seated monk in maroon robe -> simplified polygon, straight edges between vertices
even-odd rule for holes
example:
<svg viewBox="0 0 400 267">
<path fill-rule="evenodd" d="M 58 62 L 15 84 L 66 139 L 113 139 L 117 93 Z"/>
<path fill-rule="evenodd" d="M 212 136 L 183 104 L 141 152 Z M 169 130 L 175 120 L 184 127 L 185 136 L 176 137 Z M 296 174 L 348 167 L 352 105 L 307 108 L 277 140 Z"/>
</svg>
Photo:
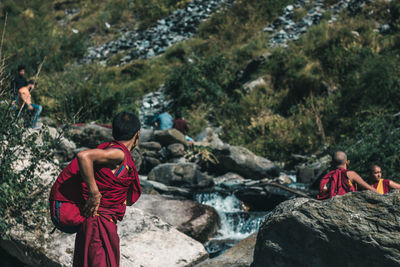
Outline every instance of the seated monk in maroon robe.
<svg viewBox="0 0 400 267">
<path fill-rule="evenodd" d="M 137 172 L 130 153 L 130 150 L 138 144 L 139 137 L 140 123 L 139 119 L 132 113 L 128 112 L 121 112 L 113 119 L 113 136 L 115 141 L 102 144 L 96 149 L 90 149 L 79 152 L 77 156 L 77 162 L 79 166 L 80 174 L 83 181 L 81 188 L 85 204 L 83 208 L 83 214 L 87 217 L 79 228 L 76 236 L 73 265 L 75 267 L 87 267 L 91 266 L 102 267 L 115 267 L 119 266 L 120 257 L 119 238 L 117 231 L 117 220 L 121 221 L 125 213 L 126 205 L 131 205 L 139 198 L 141 191 Z"/>
<path fill-rule="evenodd" d="M 382 179 L 382 171 L 380 166 L 376 165 L 371 165 L 369 169 L 369 173 L 368 182 L 377 190 L 379 194 L 384 194 L 388 193 L 391 189 L 400 189 L 400 184 L 388 179 Z"/>
</svg>

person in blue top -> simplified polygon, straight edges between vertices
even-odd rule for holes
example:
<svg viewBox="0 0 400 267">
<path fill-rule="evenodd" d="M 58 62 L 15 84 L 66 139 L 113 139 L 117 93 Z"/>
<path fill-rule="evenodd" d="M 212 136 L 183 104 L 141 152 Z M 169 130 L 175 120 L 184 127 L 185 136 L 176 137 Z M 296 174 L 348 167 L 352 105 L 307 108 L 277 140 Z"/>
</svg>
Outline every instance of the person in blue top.
<svg viewBox="0 0 400 267">
<path fill-rule="evenodd" d="M 173 127 L 173 117 L 167 112 L 165 108 L 164 108 L 162 113 L 161 113 L 154 118 L 152 122 L 156 129 L 162 130 L 169 129 Z"/>
</svg>

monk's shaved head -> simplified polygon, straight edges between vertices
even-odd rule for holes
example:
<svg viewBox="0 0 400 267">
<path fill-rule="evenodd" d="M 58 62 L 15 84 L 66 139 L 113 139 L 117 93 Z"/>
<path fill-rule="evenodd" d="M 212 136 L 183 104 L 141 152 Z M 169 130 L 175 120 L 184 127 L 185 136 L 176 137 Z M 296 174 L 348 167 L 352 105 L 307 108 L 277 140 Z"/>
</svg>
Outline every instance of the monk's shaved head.
<svg viewBox="0 0 400 267">
<path fill-rule="evenodd" d="M 337 151 L 337 153 L 336 151 L 333 157 L 333 165 L 338 166 L 340 166 L 346 164 L 347 160 L 347 156 L 345 152 L 341 151 Z"/>
</svg>

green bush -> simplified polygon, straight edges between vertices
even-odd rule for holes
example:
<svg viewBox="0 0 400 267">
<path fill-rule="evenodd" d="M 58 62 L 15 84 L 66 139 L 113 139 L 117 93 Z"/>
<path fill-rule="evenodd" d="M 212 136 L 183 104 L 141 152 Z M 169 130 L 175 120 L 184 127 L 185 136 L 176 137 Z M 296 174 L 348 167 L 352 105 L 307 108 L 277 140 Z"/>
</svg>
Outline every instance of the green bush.
<svg viewBox="0 0 400 267">
<path fill-rule="evenodd" d="M 53 8 L 53 1 L 37 1 L 39 0 L 27 1 L 18 0 L 14 1 L 6 1 L 1 4 L 2 10 L 0 27 L 3 27 L 5 22 L 7 23 L 6 32 L 10 33 L 4 43 L 4 52 L 9 55 L 9 65 L 10 69 L 16 69 L 16 65 L 23 64 L 27 67 L 27 73 L 34 73 L 39 65 L 46 56 L 47 60 L 43 67 L 43 71 L 59 71 L 63 69 L 65 64 L 83 55 L 85 50 L 87 37 L 82 34 L 74 34 L 69 28 L 63 28 L 57 24 L 54 13 L 50 12 Z"/>
<path fill-rule="evenodd" d="M 191 63 L 187 63 L 174 69 L 165 85 L 166 91 L 175 101 L 176 107 L 189 107 L 194 104 L 202 102 L 211 103 L 218 103 L 224 92 L 223 72 L 226 67 L 226 60 L 220 55 L 209 60 Z"/>
<path fill-rule="evenodd" d="M 366 178 L 368 174 L 368 167 L 372 164 L 376 164 L 382 167 L 383 174 L 383 178 L 392 179 L 400 182 L 399 171 L 400 156 L 398 152 L 400 147 L 399 117 L 393 117 L 393 114 L 388 114 L 379 110 L 370 110 L 364 117 L 365 119 L 357 121 L 354 131 L 351 135 L 345 135 L 339 143 L 337 147 L 347 153 L 350 160 L 351 168 L 359 172 L 362 177 Z"/>
<path fill-rule="evenodd" d="M 48 205 L 47 198 L 42 196 L 49 192 L 49 187 L 44 185 L 39 174 L 46 170 L 43 164 L 46 161 L 50 162 L 53 156 L 53 152 L 57 146 L 57 140 L 52 139 L 44 128 L 38 133 L 32 133 L 26 128 L 22 127 L 20 123 L 14 119 L 14 110 L 8 100 L 10 96 L 6 93 L 4 88 L 0 88 L 0 154 L 0 235 L 2 239 L 7 239 L 10 228 L 17 225 L 27 227 L 34 230 L 40 229 L 46 219 L 48 212 Z"/>
</svg>

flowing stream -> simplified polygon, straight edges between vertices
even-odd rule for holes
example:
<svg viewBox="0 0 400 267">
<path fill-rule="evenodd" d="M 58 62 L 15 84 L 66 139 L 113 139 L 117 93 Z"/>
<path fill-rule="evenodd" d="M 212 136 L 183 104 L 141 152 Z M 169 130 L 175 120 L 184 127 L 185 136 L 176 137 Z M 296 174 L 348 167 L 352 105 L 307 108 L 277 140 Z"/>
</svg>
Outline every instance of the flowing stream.
<svg viewBox="0 0 400 267">
<path fill-rule="evenodd" d="M 214 207 L 220 216 L 221 222 L 221 227 L 216 236 L 206 243 L 205 246 L 211 258 L 221 254 L 241 240 L 258 231 L 258 229 L 263 219 L 267 212 L 248 212 L 244 210 L 240 201 L 232 194 L 227 194 L 216 192 L 209 192 L 205 193 L 197 193 L 194 199 L 200 203 Z"/>
</svg>

